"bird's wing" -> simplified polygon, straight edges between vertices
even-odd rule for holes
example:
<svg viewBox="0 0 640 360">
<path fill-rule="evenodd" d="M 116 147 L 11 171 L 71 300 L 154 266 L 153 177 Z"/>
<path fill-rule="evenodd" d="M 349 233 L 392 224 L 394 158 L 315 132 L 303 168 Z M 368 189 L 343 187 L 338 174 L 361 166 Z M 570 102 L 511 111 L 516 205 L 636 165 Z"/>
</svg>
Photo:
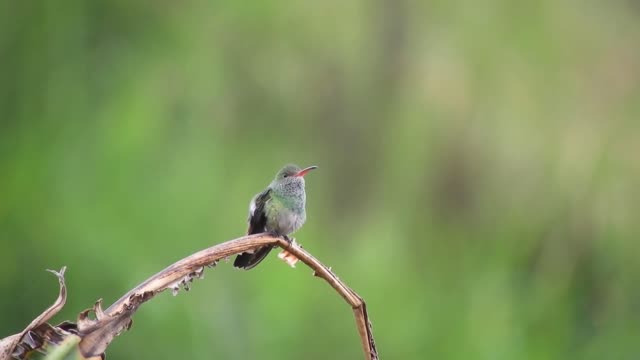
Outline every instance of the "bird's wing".
<svg viewBox="0 0 640 360">
<path fill-rule="evenodd" d="M 248 226 L 247 235 L 265 232 L 266 228 L 267 219 L 265 210 L 265 206 L 271 198 L 271 190 L 268 189 L 256 195 L 251 201 L 249 211 Z M 271 245 L 266 245 L 250 251 L 239 254 L 234 261 L 234 266 L 243 269 L 248 270 L 259 264 L 269 253 L 273 246 Z"/>
<path fill-rule="evenodd" d="M 264 232 L 266 231 L 266 224 L 267 220 L 266 216 L 265 207 L 266 203 L 271 200 L 271 189 L 266 189 L 266 190 L 256 195 L 252 200 L 250 204 L 250 208 L 248 222 L 248 229 L 247 234 L 249 235 Z"/>
</svg>

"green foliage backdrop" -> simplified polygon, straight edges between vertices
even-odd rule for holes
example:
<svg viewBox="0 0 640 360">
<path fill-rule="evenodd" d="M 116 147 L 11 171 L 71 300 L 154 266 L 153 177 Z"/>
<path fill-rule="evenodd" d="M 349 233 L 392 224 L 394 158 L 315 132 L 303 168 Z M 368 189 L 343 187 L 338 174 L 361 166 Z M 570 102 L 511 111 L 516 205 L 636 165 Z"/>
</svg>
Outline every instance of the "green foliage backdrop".
<svg viewBox="0 0 640 360">
<path fill-rule="evenodd" d="M 307 249 L 330 266 L 368 301 L 378 344 L 383 359 L 632 359 L 640 354 L 640 221 L 640 7 L 632 1 L 354 1 L 65 1 L 7 1 L 0 6 L 0 337 L 18 332 L 56 297 L 57 281 L 43 270 L 68 265 L 69 302 L 57 320 L 71 319 L 101 296 L 107 305 L 142 280 L 176 260 L 202 248 L 243 235 L 248 202 L 285 162 L 321 166 L 307 178 L 309 223 L 295 236 Z M 132 330 L 114 341 L 107 354 L 112 359 L 358 359 L 361 355 L 350 309 L 304 267 L 290 270 L 273 256 L 257 269 L 246 273 L 223 264 L 176 298 L 165 293 L 139 310 Z"/>
</svg>

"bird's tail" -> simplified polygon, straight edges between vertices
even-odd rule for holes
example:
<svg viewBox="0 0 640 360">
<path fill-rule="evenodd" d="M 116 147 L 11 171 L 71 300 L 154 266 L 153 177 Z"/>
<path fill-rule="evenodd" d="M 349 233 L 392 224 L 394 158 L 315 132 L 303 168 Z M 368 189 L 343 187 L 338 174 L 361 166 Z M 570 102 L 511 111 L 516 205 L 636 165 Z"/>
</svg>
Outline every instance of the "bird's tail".
<svg viewBox="0 0 640 360">
<path fill-rule="evenodd" d="M 250 270 L 257 265 L 268 255 L 273 246 L 270 245 L 259 248 L 252 253 L 246 252 L 239 254 L 235 259 L 233 266 L 239 268 L 246 270 Z"/>
</svg>

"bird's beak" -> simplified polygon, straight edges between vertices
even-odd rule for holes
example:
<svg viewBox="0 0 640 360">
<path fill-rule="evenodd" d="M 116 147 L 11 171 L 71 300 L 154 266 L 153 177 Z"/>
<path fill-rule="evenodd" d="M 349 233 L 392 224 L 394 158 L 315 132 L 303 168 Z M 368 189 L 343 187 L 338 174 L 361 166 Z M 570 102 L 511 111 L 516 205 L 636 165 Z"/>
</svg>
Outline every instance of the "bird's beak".
<svg viewBox="0 0 640 360">
<path fill-rule="evenodd" d="M 299 177 L 302 177 L 308 173 L 310 171 L 319 168 L 316 166 L 311 166 L 304 169 L 303 169 L 293 176 Z"/>
</svg>

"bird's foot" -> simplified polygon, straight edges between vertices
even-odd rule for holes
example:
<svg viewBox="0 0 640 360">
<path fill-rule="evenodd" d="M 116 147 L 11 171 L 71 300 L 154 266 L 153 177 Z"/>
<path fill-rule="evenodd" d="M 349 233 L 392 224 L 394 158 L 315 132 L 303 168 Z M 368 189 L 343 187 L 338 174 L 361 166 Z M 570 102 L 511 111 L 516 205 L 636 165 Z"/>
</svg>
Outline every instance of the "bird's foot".
<svg viewBox="0 0 640 360">
<path fill-rule="evenodd" d="M 288 236 L 283 234 L 281 234 L 275 231 L 269 231 L 268 234 L 273 237 L 279 238 L 283 238 L 285 240 L 289 243 L 293 243 L 291 242 L 296 240 Z"/>
</svg>

